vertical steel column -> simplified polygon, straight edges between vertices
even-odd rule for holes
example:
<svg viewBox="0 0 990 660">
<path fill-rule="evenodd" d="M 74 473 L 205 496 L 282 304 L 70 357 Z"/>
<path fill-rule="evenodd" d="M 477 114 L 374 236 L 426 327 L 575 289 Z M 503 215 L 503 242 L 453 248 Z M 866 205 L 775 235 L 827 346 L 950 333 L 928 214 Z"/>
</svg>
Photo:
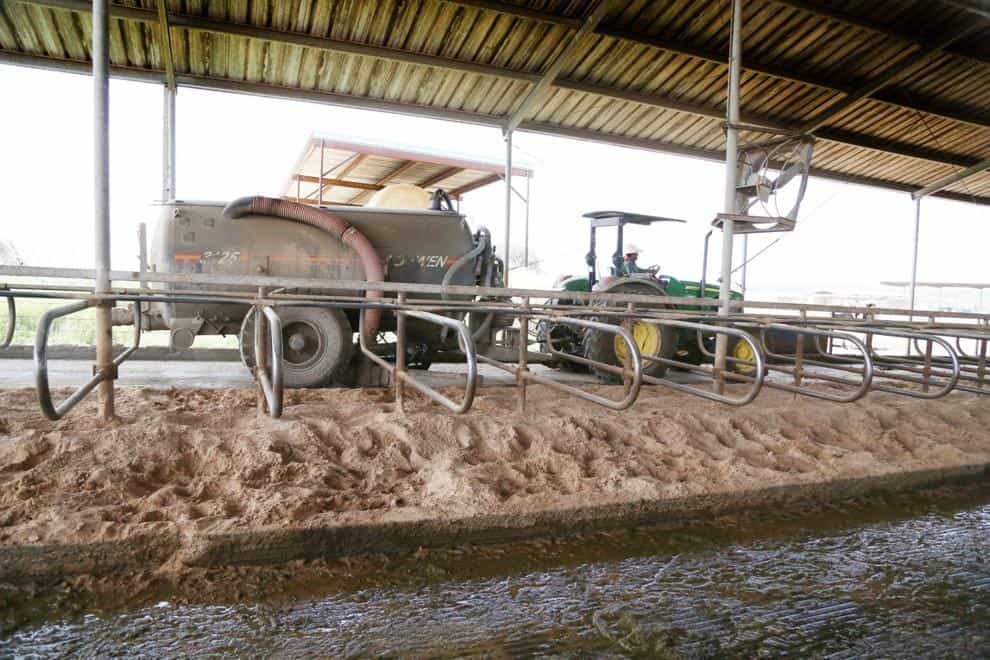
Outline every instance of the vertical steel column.
<svg viewBox="0 0 990 660">
<path fill-rule="evenodd" d="M 320 138 L 320 165 L 318 187 L 318 205 L 322 206 L 323 202 L 324 175 L 325 161 L 325 138 Z"/>
<path fill-rule="evenodd" d="M 504 175 L 505 183 L 505 219 L 503 252 L 504 256 L 504 285 L 509 287 L 510 253 L 509 245 L 510 239 L 512 184 L 512 130 L 507 130 L 504 135 L 505 145 L 505 171 Z"/>
<path fill-rule="evenodd" d="M 909 308 L 912 313 L 916 309 L 916 296 L 917 274 L 919 247 L 920 225 L 920 213 L 922 196 L 914 198 L 915 210 L 915 219 L 913 241 L 912 269 L 909 294 Z M 912 341 L 909 339 L 907 343 L 907 354 L 911 355 L 913 350 Z M 913 314 L 909 316 L 909 321 L 913 321 Z"/>
<path fill-rule="evenodd" d="M 94 290 L 96 294 L 110 293 L 109 273 L 111 264 L 110 253 L 109 164 L 109 0 L 94 0 L 92 15 L 92 46 L 94 141 L 94 213 L 95 267 L 96 273 Z M 96 370 L 105 377 L 99 386 L 99 406 L 100 416 L 104 421 L 114 418 L 114 371 L 112 345 L 111 303 L 102 303 L 96 307 Z"/>
<path fill-rule="evenodd" d="M 915 217 L 913 245 L 912 270 L 909 297 L 909 309 L 914 312 L 916 301 L 916 296 L 917 274 L 919 247 L 921 198 L 914 199 L 915 205 Z"/>
<path fill-rule="evenodd" d="M 726 163 L 723 208 L 726 213 L 736 213 L 736 170 L 739 111 L 739 89 L 741 54 L 741 26 L 742 0 L 732 0 L 732 10 L 728 81 L 727 123 L 726 130 Z M 728 316 L 730 311 L 731 280 L 733 255 L 733 238 L 734 222 L 727 219 L 723 221 L 722 261 L 718 316 Z M 715 365 L 716 374 L 715 385 L 716 391 L 721 392 L 724 387 L 723 373 L 725 369 L 728 338 L 724 333 L 718 333 L 716 340 L 716 350 Z"/>
<path fill-rule="evenodd" d="M 749 234 L 743 234 L 742 255 L 741 284 L 741 292 L 745 299 L 748 283 L 747 279 L 748 259 L 748 238 Z"/>
<path fill-rule="evenodd" d="M 527 361 L 529 329 L 529 317 L 527 314 L 530 308 L 530 298 L 524 297 L 522 303 L 522 313 L 520 317 L 519 346 L 516 376 L 518 396 L 519 412 L 524 413 L 526 409 L 526 378 L 528 370 L 528 363 Z"/>
<path fill-rule="evenodd" d="M 527 175 L 526 180 L 526 197 L 525 204 L 524 227 L 524 249 L 523 262 L 525 268 L 529 269 L 529 237 L 530 229 L 529 225 L 531 201 L 531 189 L 530 185 L 531 179 L 531 175 Z"/>
<path fill-rule="evenodd" d="M 162 184 L 162 201 L 168 201 L 176 198 L 176 97 L 176 89 L 165 84 L 163 98 L 163 145 Z"/>
<path fill-rule="evenodd" d="M 407 370 L 407 320 L 405 312 L 397 308 L 396 312 L 396 345 L 395 362 L 393 372 L 393 379 L 394 397 L 396 408 L 399 413 L 404 413 L 404 380 Z M 407 297 L 405 293 L 399 292 L 397 299 L 398 308 L 405 307 Z"/>
</svg>

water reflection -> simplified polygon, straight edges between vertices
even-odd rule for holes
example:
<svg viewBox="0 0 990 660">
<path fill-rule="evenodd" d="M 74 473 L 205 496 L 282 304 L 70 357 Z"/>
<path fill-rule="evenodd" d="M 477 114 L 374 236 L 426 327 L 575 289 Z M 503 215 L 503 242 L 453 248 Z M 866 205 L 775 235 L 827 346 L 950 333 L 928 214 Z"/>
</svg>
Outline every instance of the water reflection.
<svg viewBox="0 0 990 660">
<path fill-rule="evenodd" d="M 792 527 L 784 533 L 760 535 L 759 530 L 724 530 L 701 536 L 663 532 L 613 537 L 561 551 L 550 566 L 541 566 L 540 557 L 504 557 L 499 573 L 488 569 L 451 571 L 443 577 L 412 583 L 384 584 L 311 598 L 228 606 L 159 604 L 128 613 L 43 624 L 17 632 L 3 643 L 3 654 L 140 655 L 318 655 L 340 657 L 379 655 L 427 656 L 480 655 L 511 656 L 531 654 L 698 657 L 790 654 L 823 657 L 902 656 L 980 656 L 990 654 L 990 499 L 958 511 L 934 511 L 898 520 Z"/>
</svg>

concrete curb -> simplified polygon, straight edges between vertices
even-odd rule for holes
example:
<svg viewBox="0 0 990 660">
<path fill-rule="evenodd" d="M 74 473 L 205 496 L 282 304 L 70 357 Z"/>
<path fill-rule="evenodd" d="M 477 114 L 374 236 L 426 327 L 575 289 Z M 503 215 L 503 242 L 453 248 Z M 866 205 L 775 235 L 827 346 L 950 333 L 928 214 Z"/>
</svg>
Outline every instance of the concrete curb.
<svg viewBox="0 0 990 660">
<path fill-rule="evenodd" d="M 650 500 L 586 507 L 546 510 L 524 515 L 514 514 L 485 515 L 443 520 L 427 519 L 373 523 L 353 523 L 307 528 L 261 528 L 245 532 L 182 536 L 178 534 L 138 536 L 116 541 L 90 544 L 0 547 L 0 580 L 15 581 L 80 574 L 101 574 L 157 568 L 175 556 L 184 564 L 197 567 L 276 564 L 294 560 L 396 552 L 418 548 L 451 547 L 468 543 L 487 544 L 541 537 L 646 525 L 676 526 L 692 519 L 712 517 L 747 510 L 778 509 L 804 502 L 838 501 L 869 494 L 893 493 L 954 483 L 965 483 L 990 478 L 990 463 L 976 464 L 804 484 L 783 485 L 739 493 L 720 493 L 661 500 Z"/>
</svg>

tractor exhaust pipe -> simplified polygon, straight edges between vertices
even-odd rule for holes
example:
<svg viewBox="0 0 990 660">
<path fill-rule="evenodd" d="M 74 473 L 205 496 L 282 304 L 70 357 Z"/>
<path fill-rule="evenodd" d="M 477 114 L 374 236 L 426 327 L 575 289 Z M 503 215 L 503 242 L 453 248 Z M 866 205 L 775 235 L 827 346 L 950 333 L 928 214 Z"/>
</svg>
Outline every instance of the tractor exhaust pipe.
<svg viewBox="0 0 990 660">
<path fill-rule="evenodd" d="M 703 261 L 698 297 L 702 298 L 706 297 L 706 288 L 707 284 L 706 280 L 708 263 L 709 245 L 713 230 L 709 230 L 706 235 L 704 240 Z"/>
<path fill-rule="evenodd" d="M 261 196 L 249 196 L 233 200 L 223 209 L 223 216 L 234 219 L 253 214 L 286 219 L 310 225 L 331 234 L 356 252 L 363 266 L 366 282 L 384 282 L 384 271 L 382 262 L 370 241 L 361 231 L 333 213 L 296 202 Z M 365 312 L 365 336 L 369 341 L 375 337 L 380 326 L 382 313 L 380 309 L 369 309 Z M 383 291 L 371 291 L 366 293 L 368 298 L 383 298 Z"/>
</svg>

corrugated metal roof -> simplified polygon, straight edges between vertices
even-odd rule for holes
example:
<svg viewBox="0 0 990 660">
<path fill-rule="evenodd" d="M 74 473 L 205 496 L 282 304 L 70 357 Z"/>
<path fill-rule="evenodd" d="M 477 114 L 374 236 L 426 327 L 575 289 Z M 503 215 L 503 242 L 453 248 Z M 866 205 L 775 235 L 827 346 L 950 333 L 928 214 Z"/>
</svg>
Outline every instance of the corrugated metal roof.
<svg viewBox="0 0 990 660">
<path fill-rule="evenodd" d="M 464 153 L 429 151 L 410 146 L 393 143 L 385 145 L 344 138 L 328 134 L 315 133 L 307 142 L 296 162 L 283 190 L 283 196 L 312 204 L 362 204 L 367 202 L 373 192 L 388 184 L 409 183 L 431 190 L 442 188 L 455 198 L 504 178 L 504 164 L 489 157 Z M 533 177 L 532 168 L 513 160 L 513 176 Z"/>
<path fill-rule="evenodd" d="M 426 114 L 495 125 L 504 124 L 523 103 L 537 81 L 574 38 L 580 40 L 555 82 L 522 119 L 520 128 L 716 158 L 722 150 L 729 12 L 729 1 L 639 0 L 611 3 L 603 21 L 579 38 L 577 30 L 596 2 L 560 0 L 166 0 L 178 84 Z M 990 23 L 987 11 L 958 0 L 747 0 L 744 9 L 742 121 L 790 130 L 811 129 L 819 139 L 813 165 L 817 173 L 911 191 L 990 156 Z M 0 61 L 78 70 L 88 65 L 89 3 L 84 0 L 3 0 L 0 4 Z M 113 5 L 111 57 L 115 74 L 150 80 L 164 80 L 158 13 L 153 0 Z M 990 175 L 981 174 L 947 188 L 946 195 L 990 204 Z"/>
</svg>

